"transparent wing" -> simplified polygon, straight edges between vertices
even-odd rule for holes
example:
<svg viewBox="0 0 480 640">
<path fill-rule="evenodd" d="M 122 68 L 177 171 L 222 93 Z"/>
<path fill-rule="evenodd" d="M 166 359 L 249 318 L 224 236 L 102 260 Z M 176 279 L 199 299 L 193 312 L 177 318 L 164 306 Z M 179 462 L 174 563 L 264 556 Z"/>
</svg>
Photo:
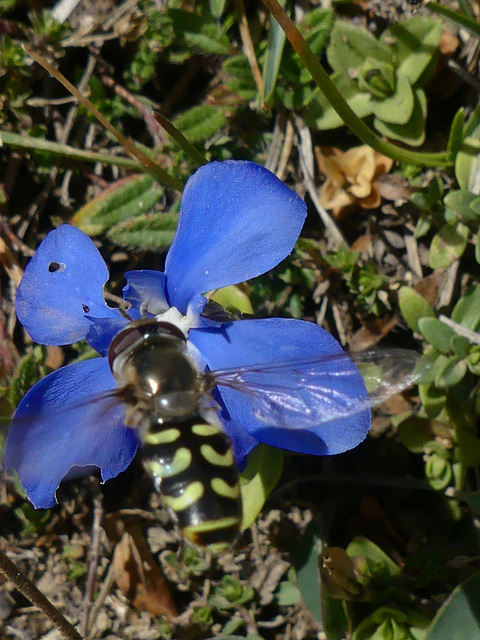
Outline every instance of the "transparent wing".
<svg viewBox="0 0 480 640">
<path fill-rule="evenodd" d="M 416 351 L 404 349 L 376 349 L 362 352 L 273 363 L 268 363 L 214 371 L 206 374 L 207 385 L 210 389 L 217 385 L 248 394 L 254 405 L 254 415 L 266 425 L 296 428 L 308 428 L 360 413 L 378 405 L 416 383 L 428 366 Z M 352 361 L 361 372 L 368 394 L 362 393 L 357 371 L 352 365 Z"/>
</svg>

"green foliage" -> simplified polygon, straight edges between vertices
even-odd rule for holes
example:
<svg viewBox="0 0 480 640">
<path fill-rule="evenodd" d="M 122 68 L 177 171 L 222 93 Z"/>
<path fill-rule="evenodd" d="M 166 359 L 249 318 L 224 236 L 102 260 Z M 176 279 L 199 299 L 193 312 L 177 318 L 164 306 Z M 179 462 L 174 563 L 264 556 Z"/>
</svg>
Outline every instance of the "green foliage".
<svg viewBox="0 0 480 640">
<path fill-rule="evenodd" d="M 430 621 L 424 616 L 414 610 L 410 609 L 399 610 L 391 607 L 381 607 L 362 620 L 355 629 L 352 636 L 352 640 L 423 640 Z"/>
<path fill-rule="evenodd" d="M 426 97 L 423 87 L 434 71 L 436 55 L 441 32 L 441 23 L 436 19 L 420 16 L 415 16 L 386 30 L 378 40 L 369 31 L 338 19 L 333 26 L 327 52 L 328 61 L 334 72 L 331 79 L 359 117 L 373 116 L 373 124 L 381 134 L 413 146 L 420 146 L 425 138 Z M 320 90 L 316 90 L 314 96 L 305 113 L 305 119 L 311 126 L 321 130 L 338 128 L 344 123 Z"/>
<path fill-rule="evenodd" d="M 480 636 L 480 619 L 478 615 L 478 595 L 480 591 L 480 575 L 476 574 L 458 586 L 440 608 L 436 615 L 424 640 L 451 640 L 456 637 L 461 638 L 476 638 Z"/>
<path fill-rule="evenodd" d="M 243 510 L 242 529 L 246 529 L 255 521 L 262 509 L 266 500 L 279 481 L 283 467 L 283 451 L 263 444 L 256 447 L 249 457 L 247 466 L 240 476 L 240 482 Z"/>
<path fill-rule="evenodd" d="M 195 106 L 176 117 L 173 121 L 174 126 L 192 143 L 204 142 L 209 138 L 218 133 L 226 123 L 226 116 L 227 108 L 206 104 Z"/>
<path fill-rule="evenodd" d="M 377 273 L 372 263 L 362 260 L 358 251 L 351 251 L 342 245 L 335 254 L 330 254 L 325 257 L 326 262 L 333 268 L 339 270 L 342 274 L 350 292 L 355 298 L 355 304 L 365 313 L 372 313 L 377 316 L 381 315 L 385 312 L 386 308 L 382 298 L 388 291 L 388 277 Z"/>
<path fill-rule="evenodd" d="M 249 585 L 244 585 L 237 579 L 232 576 L 226 575 L 222 578 L 220 585 L 215 588 L 209 599 L 209 604 L 217 609 L 224 611 L 228 611 L 234 609 L 238 606 L 243 606 L 249 603 L 254 597 L 254 589 Z"/>
<path fill-rule="evenodd" d="M 11 406 L 16 408 L 23 397 L 26 393 L 34 384 L 48 373 L 48 369 L 45 366 L 45 351 L 43 347 L 39 346 L 35 346 L 29 355 L 24 356 L 16 367 L 10 384 L 8 398 Z"/>
<path fill-rule="evenodd" d="M 52 515 L 50 510 L 35 509 L 28 503 L 26 502 L 21 506 L 15 509 L 15 515 L 21 522 L 21 534 L 26 537 L 34 535 L 40 535 L 44 532 L 46 527 L 49 523 Z"/>
</svg>

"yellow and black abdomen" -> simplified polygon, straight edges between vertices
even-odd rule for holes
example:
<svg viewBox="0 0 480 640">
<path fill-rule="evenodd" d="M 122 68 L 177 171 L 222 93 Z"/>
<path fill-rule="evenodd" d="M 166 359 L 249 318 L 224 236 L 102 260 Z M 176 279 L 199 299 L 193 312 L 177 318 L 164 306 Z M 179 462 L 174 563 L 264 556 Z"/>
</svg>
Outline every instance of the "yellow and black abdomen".
<svg viewBox="0 0 480 640">
<path fill-rule="evenodd" d="M 242 516 L 242 508 L 238 475 L 230 442 L 227 436 L 217 427 L 206 422 L 197 415 L 174 425 L 153 421 L 145 440 L 145 451 L 146 465 L 161 492 L 164 502 L 168 506 L 184 536 L 196 545 L 207 547 L 216 552 L 224 550 L 232 544 L 239 532 Z"/>
</svg>

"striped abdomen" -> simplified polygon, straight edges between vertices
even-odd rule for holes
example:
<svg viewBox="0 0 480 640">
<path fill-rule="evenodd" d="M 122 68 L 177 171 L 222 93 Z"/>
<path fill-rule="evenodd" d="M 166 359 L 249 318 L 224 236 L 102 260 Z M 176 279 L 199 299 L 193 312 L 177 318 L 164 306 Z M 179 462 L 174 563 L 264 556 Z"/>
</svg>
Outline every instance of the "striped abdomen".
<svg viewBox="0 0 480 640">
<path fill-rule="evenodd" d="M 176 427 L 171 424 L 152 423 L 145 439 L 145 453 L 146 465 L 161 492 L 164 501 L 171 511 L 184 536 L 194 544 L 208 547 L 218 553 L 231 545 L 239 532 L 242 515 L 242 509 L 238 475 L 229 438 L 218 428 L 197 416 L 182 421 Z"/>
</svg>

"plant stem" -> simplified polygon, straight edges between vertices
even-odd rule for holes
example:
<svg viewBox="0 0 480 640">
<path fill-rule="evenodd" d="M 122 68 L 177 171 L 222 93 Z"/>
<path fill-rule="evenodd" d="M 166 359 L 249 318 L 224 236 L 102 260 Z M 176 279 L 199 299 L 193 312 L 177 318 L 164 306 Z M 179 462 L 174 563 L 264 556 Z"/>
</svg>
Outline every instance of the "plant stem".
<svg viewBox="0 0 480 640">
<path fill-rule="evenodd" d="M 141 163 L 134 159 L 123 156 L 118 156 L 78 149 L 69 145 L 33 137 L 26 136 L 19 134 L 2 131 L 0 129 L 0 147 L 4 144 L 12 147 L 35 151 L 39 151 L 51 154 L 57 156 L 62 156 L 68 159 L 82 161 L 92 163 L 100 163 L 118 166 L 137 170 L 141 172 L 145 170 Z"/>
<path fill-rule="evenodd" d="M 436 167 L 452 165 L 454 160 L 453 154 L 446 152 L 430 153 L 418 152 L 402 148 L 384 140 L 373 133 L 371 129 L 355 114 L 329 77 L 327 73 L 312 51 L 295 25 L 276 0 L 261 0 L 281 26 L 291 44 L 302 60 L 310 73 L 313 79 L 347 127 L 365 144 L 396 161 L 428 167 Z"/>
<path fill-rule="evenodd" d="M 182 182 L 169 174 L 156 163 L 130 140 L 124 137 L 87 98 L 54 67 L 44 58 L 24 44 L 24 48 L 27 53 L 31 57 L 44 68 L 68 90 L 102 125 L 107 130 L 119 141 L 127 152 L 142 163 L 157 180 L 160 184 L 177 190 L 182 192 L 184 186 Z"/>
<path fill-rule="evenodd" d="M 82 640 L 82 638 L 72 625 L 33 583 L 29 580 L 21 573 L 13 562 L 8 558 L 4 552 L 0 550 L 0 572 L 4 574 L 8 580 L 12 582 L 18 591 L 28 599 L 31 603 L 39 608 L 51 621 L 67 640 Z"/>
</svg>

